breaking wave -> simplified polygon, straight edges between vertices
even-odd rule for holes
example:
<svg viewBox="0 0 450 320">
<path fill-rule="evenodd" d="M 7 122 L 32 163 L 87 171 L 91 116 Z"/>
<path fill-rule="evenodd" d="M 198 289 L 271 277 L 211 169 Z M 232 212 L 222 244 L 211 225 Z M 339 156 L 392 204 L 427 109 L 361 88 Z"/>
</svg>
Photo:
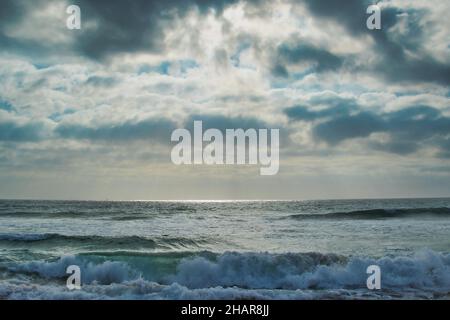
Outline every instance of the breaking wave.
<svg viewBox="0 0 450 320">
<path fill-rule="evenodd" d="M 346 257 L 333 254 L 307 253 L 287 253 L 283 254 L 226 252 L 222 254 L 207 252 L 164 253 L 156 254 L 136 254 L 128 252 L 119 253 L 80 255 L 62 257 L 54 261 L 37 261 L 9 266 L 7 272 L 13 275 L 21 274 L 48 280 L 43 286 L 42 296 L 37 296 L 36 290 L 29 292 L 28 287 L 20 287 L 20 281 L 11 282 L 7 281 L 0 282 L 0 297 L 14 299 L 29 295 L 28 298 L 73 298 L 77 295 L 84 298 L 107 299 L 186 299 L 231 299 L 262 298 L 303 299 L 316 298 L 318 294 L 330 298 L 347 298 L 357 295 L 365 295 L 377 297 L 405 297 L 409 295 L 416 297 L 439 297 L 448 298 L 450 291 L 450 254 L 443 254 L 430 251 L 422 251 L 408 257 L 383 257 L 378 259 L 358 257 Z M 67 276 L 65 272 L 68 265 L 78 265 L 81 269 L 83 288 L 80 292 L 70 293 L 65 290 L 63 279 Z M 382 274 L 382 290 L 377 293 L 366 290 L 367 267 L 374 264 L 380 266 Z M 54 290 L 49 290 L 48 286 L 53 286 Z"/>
</svg>

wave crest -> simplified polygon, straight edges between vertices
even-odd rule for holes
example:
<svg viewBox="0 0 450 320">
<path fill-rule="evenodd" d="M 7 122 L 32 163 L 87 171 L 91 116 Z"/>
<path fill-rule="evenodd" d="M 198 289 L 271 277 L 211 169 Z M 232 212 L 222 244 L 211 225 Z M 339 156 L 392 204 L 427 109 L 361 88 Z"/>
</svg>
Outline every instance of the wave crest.
<svg viewBox="0 0 450 320">
<path fill-rule="evenodd" d="M 419 216 L 422 217 L 431 216 L 446 217 L 450 218 L 450 208 L 444 207 L 438 208 L 409 208 L 387 209 L 375 209 L 361 210 L 342 212 L 334 212 L 323 214 L 297 214 L 289 215 L 288 218 L 300 220 L 305 219 L 381 219 L 392 218 L 415 217 Z"/>
</svg>

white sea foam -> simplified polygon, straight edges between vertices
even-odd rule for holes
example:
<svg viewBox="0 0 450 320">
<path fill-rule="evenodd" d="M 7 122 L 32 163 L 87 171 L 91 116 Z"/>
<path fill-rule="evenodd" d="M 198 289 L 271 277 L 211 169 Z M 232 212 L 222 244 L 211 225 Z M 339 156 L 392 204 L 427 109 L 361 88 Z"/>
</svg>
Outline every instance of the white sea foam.
<svg viewBox="0 0 450 320">
<path fill-rule="evenodd" d="M 349 298 L 362 297 L 366 298 L 415 297 L 423 298 L 438 297 L 448 297 L 450 290 L 450 255 L 442 254 L 431 251 L 422 251 L 410 257 L 387 257 L 376 259 L 354 257 L 347 260 L 335 255 L 308 254 L 302 253 L 275 254 L 263 253 L 236 253 L 230 252 L 215 256 L 197 256 L 181 260 L 173 274 L 167 274 L 163 277 L 149 279 L 142 276 L 143 270 L 132 263 L 109 261 L 95 263 L 79 256 L 68 256 L 53 262 L 32 262 L 10 267 L 9 271 L 16 275 L 0 282 L 0 297 L 12 299 L 71 299 L 75 298 L 92 299 L 246 299 L 254 298 L 263 299 L 278 299 Z M 72 264 L 80 265 L 82 272 L 83 290 L 69 293 L 59 279 L 66 277 L 65 271 L 67 266 Z M 366 267 L 372 264 L 378 264 L 382 271 L 382 291 L 370 291 L 366 289 Z M 18 274 L 27 275 L 27 280 L 19 280 Z M 47 281 L 36 281 L 36 276 Z"/>
<path fill-rule="evenodd" d="M 11 271 L 25 273 L 34 273 L 39 275 L 44 278 L 62 278 L 67 277 L 66 270 L 69 265 L 79 265 L 83 273 L 82 276 L 83 283 L 96 283 L 101 284 L 120 283 L 131 278 L 136 278 L 136 273 L 126 264 L 122 262 L 112 261 L 107 261 L 97 264 L 93 262 L 89 262 L 81 258 L 74 256 L 65 256 L 54 262 L 44 262 L 36 261 L 22 264 L 8 268 Z"/>
<path fill-rule="evenodd" d="M 422 251 L 411 257 L 385 257 L 380 259 L 360 258 L 351 258 L 347 263 L 339 264 L 335 257 L 327 261 L 328 265 L 318 263 L 320 259 L 313 259 L 309 256 L 299 260 L 299 255 L 287 255 L 226 253 L 218 257 L 217 261 L 211 261 L 201 257 L 182 261 L 178 267 L 178 272 L 174 277 L 174 282 L 193 288 L 201 288 L 217 286 L 237 286 L 247 288 L 294 289 L 325 289 L 358 288 L 365 287 L 367 277 L 366 270 L 369 265 L 379 265 L 382 271 L 382 283 L 384 288 L 419 288 L 444 291 L 450 290 L 450 255 L 445 255 L 429 251 Z M 334 259 L 336 263 L 330 264 Z"/>
<path fill-rule="evenodd" d="M 139 299 L 146 300 L 158 300 L 165 299 L 178 300 L 239 299 L 346 299 L 350 298 L 363 297 L 371 299 L 388 298 L 390 296 L 375 292 L 367 292 L 359 290 L 324 290 L 320 291 L 314 290 L 288 290 L 246 289 L 235 287 L 224 288 L 219 286 L 210 288 L 192 289 L 186 287 L 175 283 L 168 285 L 163 285 L 141 279 L 131 281 L 126 281 L 122 283 L 115 283 L 108 285 L 85 285 L 80 291 L 68 291 L 64 286 L 53 283 L 47 284 L 34 284 L 24 281 L 11 280 L 0 283 L 0 298 L 17 299 L 57 300 L 68 299 L 87 299 L 106 300 L 110 299 L 131 300 Z"/>
</svg>

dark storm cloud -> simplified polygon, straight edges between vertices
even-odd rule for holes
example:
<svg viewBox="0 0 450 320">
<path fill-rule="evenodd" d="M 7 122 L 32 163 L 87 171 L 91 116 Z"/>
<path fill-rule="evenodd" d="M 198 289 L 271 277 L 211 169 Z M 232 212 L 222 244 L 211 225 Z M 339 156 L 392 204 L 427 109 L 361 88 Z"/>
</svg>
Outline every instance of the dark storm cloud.
<svg viewBox="0 0 450 320">
<path fill-rule="evenodd" d="M 276 55 L 274 59 L 274 65 L 271 71 L 273 75 L 283 77 L 289 76 L 289 65 L 304 63 L 310 63 L 314 64 L 314 70 L 318 72 L 330 71 L 331 70 L 336 70 L 341 67 L 344 62 L 342 58 L 327 51 L 327 50 L 316 47 L 310 44 L 303 43 L 291 44 L 286 43 L 279 46 L 276 51 Z"/>
<path fill-rule="evenodd" d="M 16 40 L 11 38 L 5 34 L 5 28 L 10 25 L 20 23 L 25 13 L 25 9 L 19 1 L 13 0 L 2 0 L 0 3 L 0 46 L 1 50 L 20 49 L 23 44 Z"/>
<path fill-rule="evenodd" d="M 319 17 L 333 20 L 344 25 L 349 33 L 358 36 L 371 36 L 375 42 L 375 49 L 381 58 L 380 62 L 371 67 L 369 71 L 379 73 L 390 81 L 433 82 L 445 85 L 450 85 L 450 65 L 440 62 L 423 52 L 421 45 L 426 36 L 422 31 L 420 20 L 426 16 L 427 11 L 411 9 L 405 10 L 393 7 L 385 8 L 381 11 L 382 25 L 382 30 L 367 30 L 366 25 L 367 16 L 366 11 L 367 7 L 376 2 L 364 0 L 348 0 L 344 1 L 334 0 L 304 0 L 311 13 Z M 407 22 L 407 34 L 393 39 L 389 34 L 389 29 L 400 22 L 400 13 Z M 413 55 L 405 54 L 408 49 Z"/>
<path fill-rule="evenodd" d="M 298 105 L 284 109 L 284 113 L 292 121 L 312 122 L 314 126 L 312 132 L 313 136 L 316 140 L 325 142 L 331 146 L 335 146 L 344 141 L 357 138 L 366 138 L 375 133 L 385 133 L 390 138 L 383 142 L 369 141 L 367 146 L 371 149 L 400 154 L 408 154 L 413 153 L 425 146 L 435 147 L 438 151 L 438 156 L 445 157 L 450 154 L 450 118 L 443 115 L 441 111 L 433 107 L 422 105 L 412 106 L 396 111 L 378 114 L 367 111 L 362 111 L 354 98 L 344 98 L 333 96 L 319 96 L 310 99 L 303 105 Z"/>
<path fill-rule="evenodd" d="M 37 42 L 29 39 L 11 38 L 4 31 L 7 26 L 13 28 L 23 22 L 32 10 L 39 10 L 49 5 L 53 1 L 43 0 L 28 1 L 12 0 L 1 0 L 0 5 L 0 44 L 2 50 L 30 56 L 44 56 L 52 53 L 67 54 L 74 51 L 94 60 L 101 60 L 118 53 L 132 53 L 144 51 L 149 52 L 165 52 L 164 41 L 165 30 L 172 27 L 176 18 L 183 16 L 193 8 L 203 15 L 212 10 L 219 15 L 228 5 L 238 2 L 238 0 L 163 0 L 159 1 L 151 0 L 135 0 L 131 1 L 115 0 L 81 0 L 69 1 L 66 5 L 73 4 L 80 6 L 82 18 L 82 29 L 76 32 L 71 32 L 71 36 L 75 37 L 74 47 L 62 45 L 57 47 L 48 47 L 45 42 Z"/>
<path fill-rule="evenodd" d="M 107 124 L 94 127 L 73 123 L 62 123 L 54 130 L 59 137 L 69 139 L 76 139 L 98 141 L 121 142 L 126 141 L 147 139 L 164 143 L 170 141 L 170 134 L 177 126 L 170 120 L 162 118 L 160 119 L 149 119 L 137 122 L 129 121 L 118 124 Z"/>
<path fill-rule="evenodd" d="M 299 121 L 312 121 L 324 118 L 331 117 L 335 117 L 348 115 L 352 110 L 358 110 L 359 107 L 354 99 L 350 98 L 326 97 L 319 97 L 314 97 L 309 100 L 308 103 L 314 106 L 326 106 L 325 109 L 316 110 L 312 110 L 306 106 L 298 105 L 284 109 L 284 113 L 288 116 L 289 119 Z"/>
<path fill-rule="evenodd" d="M 374 133 L 380 132 L 388 134 L 390 139 L 388 142 L 370 142 L 369 146 L 375 149 L 393 153 L 404 154 L 412 153 L 425 146 L 433 146 L 439 149 L 442 154 L 448 151 L 446 143 L 450 134 L 450 118 L 445 116 L 437 109 L 427 106 L 416 106 L 393 112 L 381 114 L 377 114 L 366 112 L 360 112 L 356 114 L 350 114 L 339 116 L 316 125 L 313 130 L 314 138 L 324 141 L 330 145 L 336 145 L 345 140 L 356 138 L 364 138 Z"/>
<path fill-rule="evenodd" d="M 308 8 L 313 14 L 324 17 L 336 20 L 344 24 L 351 33 L 357 33 L 366 32 L 366 18 L 367 20 L 366 10 L 369 5 L 375 3 L 375 1 L 361 0 L 348 0 L 344 1 L 338 0 L 303 0 L 306 4 Z"/>
<path fill-rule="evenodd" d="M 79 5 L 82 10 L 82 30 L 70 33 L 74 40 L 72 45 L 62 44 L 56 48 L 42 41 L 38 42 L 29 39 L 13 38 L 4 33 L 7 27 L 13 28 L 23 22 L 31 10 L 38 10 L 52 2 L 43 0 L 27 1 L 1 0 L 0 5 L 0 42 L 1 50 L 33 57 L 45 57 L 51 54 L 68 55 L 75 53 L 100 61 L 117 54 L 142 52 L 163 53 L 171 48 L 167 48 L 164 39 L 167 30 L 173 28 L 175 19 L 184 17 L 189 10 L 198 10 L 202 15 L 212 10 L 219 14 L 229 5 L 237 3 L 238 0 L 170 0 L 163 1 L 147 0 L 124 1 L 120 0 L 77 0 L 69 3 Z M 374 40 L 379 62 L 371 65 L 358 67 L 355 72 L 367 72 L 380 75 L 392 82 L 432 82 L 446 85 L 450 85 L 450 65 L 437 60 L 423 51 L 422 44 L 428 35 L 423 32 L 422 22 L 427 15 L 427 11 L 420 9 L 403 9 L 392 7 L 382 8 L 382 30 L 370 30 L 366 29 L 367 7 L 376 1 L 364 0 L 303 0 L 313 17 L 336 21 L 346 27 L 347 32 L 357 37 L 368 36 Z M 352 57 L 339 56 L 326 49 L 299 40 L 292 43 L 283 44 L 276 49 L 271 66 L 271 73 L 278 77 L 288 77 L 290 73 L 290 65 L 304 62 L 313 64 L 315 72 L 336 71 L 347 62 L 352 66 Z M 391 37 L 390 29 L 398 24 L 406 21 L 406 33 Z M 265 8 L 266 2 L 246 0 L 245 3 L 253 8 Z M 249 14 L 260 11 L 249 10 Z"/>
<path fill-rule="evenodd" d="M 366 137 L 374 132 L 381 131 L 384 127 L 383 121 L 377 116 L 373 114 L 365 112 L 354 115 L 350 115 L 338 117 L 329 121 L 327 121 L 316 126 L 313 131 L 315 137 L 325 141 L 331 145 L 335 145 L 344 140 L 353 138 Z"/>
<path fill-rule="evenodd" d="M 201 0 L 170 0 L 162 1 L 136 0 L 132 1 L 112 0 L 78 0 L 74 2 L 82 9 L 84 25 L 95 25 L 96 27 L 85 32 L 79 33 L 77 44 L 79 50 L 90 58 L 99 60 L 117 53 L 129 53 L 145 51 L 156 52 L 164 52 L 164 38 L 165 30 L 173 27 L 173 19 L 184 16 L 191 9 L 197 9 L 201 13 L 206 13 L 212 8 L 217 14 L 221 13 L 226 6 L 237 1 L 233 0 L 215 0 L 211 1 Z"/>
<path fill-rule="evenodd" d="M 20 120 L 15 117 L 16 113 L 16 108 L 9 102 L 0 98 L 0 141 L 5 142 L 36 142 L 45 139 L 51 130 L 50 130 L 45 122 L 36 120 L 37 121 L 30 120 L 26 121 L 23 119 Z"/>
<path fill-rule="evenodd" d="M 450 133 L 450 118 L 443 116 L 441 112 L 434 108 L 426 106 L 416 106 L 394 112 L 385 115 L 386 120 L 390 127 L 391 131 L 410 139 L 426 139 L 436 135 L 445 135 Z"/>
<path fill-rule="evenodd" d="M 0 98 L 0 109 L 10 112 L 15 111 L 15 109 L 13 105 L 7 101 Z"/>
<path fill-rule="evenodd" d="M 57 52 L 61 54 L 69 54 L 68 48 L 55 48 L 44 43 L 31 40 L 24 40 L 10 37 L 2 34 L 0 30 L 0 52 L 6 52 L 28 57 L 37 57 L 41 58 L 46 57 L 51 53 Z"/>
<path fill-rule="evenodd" d="M 137 122 L 129 121 L 118 124 L 108 124 L 97 126 L 91 126 L 74 123 L 62 123 L 57 126 L 55 130 L 56 136 L 65 139 L 70 139 L 109 142 L 113 143 L 128 142 L 135 140 L 142 140 L 146 139 L 164 144 L 169 144 L 172 132 L 179 127 L 173 121 L 163 118 L 158 119 L 149 119 Z M 264 129 L 279 128 L 253 117 L 229 117 L 221 115 L 190 115 L 183 123 L 183 127 L 193 132 L 194 121 L 202 121 L 203 127 L 203 131 L 213 128 L 219 130 L 225 134 L 226 129 Z M 288 142 L 287 130 L 280 130 L 280 140 Z"/>
<path fill-rule="evenodd" d="M 0 3 L 0 26 L 4 26 L 10 23 L 19 21 L 23 16 L 24 10 L 23 6 L 21 2 L 16 0 L 2 0 Z"/>
<path fill-rule="evenodd" d="M 44 0 L 25 1 L 17 0 L 0 0 L 0 52 L 9 52 L 29 56 L 36 56 L 48 54 L 49 52 L 62 50 L 60 48 L 56 48 L 49 46 L 45 43 L 27 39 L 26 40 L 12 37 L 6 33 L 7 28 L 12 28 L 23 23 L 27 16 L 31 11 L 48 5 L 48 1 Z"/>
<path fill-rule="evenodd" d="M 328 116 L 329 113 L 335 111 L 332 109 L 330 109 L 318 111 L 312 111 L 307 108 L 309 107 L 303 106 L 298 105 L 296 106 L 290 107 L 284 110 L 284 112 L 288 117 L 289 118 L 295 120 L 312 121 L 320 118 Z"/>
<path fill-rule="evenodd" d="M 11 142 L 34 142 L 39 141 L 43 139 L 46 127 L 43 123 L 37 122 L 33 122 L 22 124 L 18 123 L 14 121 L 2 121 L 0 124 L 0 141 Z"/>
</svg>

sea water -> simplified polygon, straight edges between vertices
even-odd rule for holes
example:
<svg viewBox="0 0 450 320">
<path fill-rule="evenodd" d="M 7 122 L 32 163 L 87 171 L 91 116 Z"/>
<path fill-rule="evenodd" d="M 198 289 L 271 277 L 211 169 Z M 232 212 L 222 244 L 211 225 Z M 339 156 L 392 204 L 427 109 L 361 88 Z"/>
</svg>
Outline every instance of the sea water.
<svg viewBox="0 0 450 320">
<path fill-rule="evenodd" d="M 49 201 L 0 200 L 0 299 L 255 299 L 369 299 L 450 298 L 450 199 L 381 199 L 375 200 L 267 201 Z M 369 290 L 366 286 L 368 265 L 379 265 L 381 272 L 381 290 Z M 82 290 L 68 290 L 66 268 L 71 265 L 80 266 Z"/>
</svg>

